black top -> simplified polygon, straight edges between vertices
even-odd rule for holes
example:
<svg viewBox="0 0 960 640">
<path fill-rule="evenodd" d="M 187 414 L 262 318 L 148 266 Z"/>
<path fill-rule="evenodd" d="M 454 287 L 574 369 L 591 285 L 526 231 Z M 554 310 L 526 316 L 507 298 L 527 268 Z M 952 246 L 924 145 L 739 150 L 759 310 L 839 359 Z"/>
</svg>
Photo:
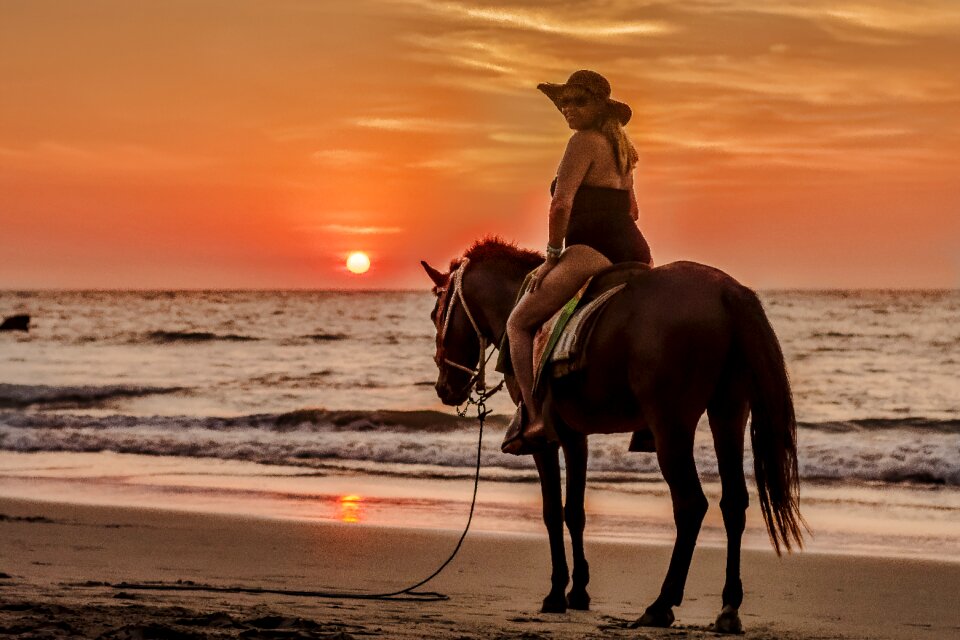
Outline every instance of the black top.
<svg viewBox="0 0 960 640">
<path fill-rule="evenodd" d="M 575 195 L 565 239 L 565 245 L 582 244 L 592 247 L 608 258 L 613 263 L 636 261 L 651 264 L 651 254 L 648 244 L 630 214 L 631 199 L 629 190 L 595 186 L 581 184 Z M 556 177 L 551 184 L 550 190 L 552 196 L 556 186 Z"/>
</svg>

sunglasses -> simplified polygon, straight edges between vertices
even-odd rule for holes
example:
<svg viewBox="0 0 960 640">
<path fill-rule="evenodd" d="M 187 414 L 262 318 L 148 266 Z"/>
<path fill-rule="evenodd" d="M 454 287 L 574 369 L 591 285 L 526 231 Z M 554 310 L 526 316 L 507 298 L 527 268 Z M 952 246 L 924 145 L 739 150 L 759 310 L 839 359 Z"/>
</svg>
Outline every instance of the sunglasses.
<svg viewBox="0 0 960 640">
<path fill-rule="evenodd" d="M 557 100 L 557 105 L 561 108 L 568 106 L 573 106 L 579 108 L 587 107 L 591 101 L 591 96 L 581 94 L 581 95 L 569 97 L 562 97 Z"/>
</svg>

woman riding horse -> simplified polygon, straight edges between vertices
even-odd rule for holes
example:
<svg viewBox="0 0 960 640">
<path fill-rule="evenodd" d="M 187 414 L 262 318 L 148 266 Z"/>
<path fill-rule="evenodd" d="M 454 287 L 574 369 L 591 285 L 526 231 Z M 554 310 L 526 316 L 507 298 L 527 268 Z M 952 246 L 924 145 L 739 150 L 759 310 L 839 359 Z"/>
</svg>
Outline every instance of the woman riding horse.
<svg viewBox="0 0 960 640">
<path fill-rule="evenodd" d="M 693 456 L 699 418 L 707 413 L 722 491 L 719 505 L 727 538 L 727 558 L 721 609 L 713 628 L 724 633 L 743 633 L 738 611 L 744 598 L 740 572 L 741 544 L 749 501 L 743 463 L 747 420 L 761 514 L 776 552 L 801 545 L 805 523 L 800 513 L 795 411 L 782 349 L 757 295 L 723 271 L 686 260 L 650 269 L 632 278 L 608 302 L 582 346 L 592 365 L 548 382 L 542 408 L 533 397 L 532 332 L 577 292 L 586 279 L 616 261 L 649 262 L 649 251 L 634 223 L 637 212 L 630 173 L 637 156 L 620 128 L 630 117 L 629 107 L 609 99 L 610 86 L 599 74 L 579 70 L 563 85 L 541 85 L 575 130 L 561 164 L 550 216 L 548 259 L 492 239 L 476 243 L 444 274 L 422 262 L 438 297 L 431 316 L 436 328 L 437 394 L 446 405 L 462 404 L 484 380 L 485 349 L 507 331 L 513 368 L 527 409 L 518 408 L 518 422 L 528 415 L 527 438 L 548 439 L 540 412 L 548 413 L 559 446 L 531 448 L 540 479 L 552 563 L 551 586 L 540 610 L 553 613 L 589 608 L 589 568 L 584 551 L 585 495 L 589 435 L 649 431 L 661 472 L 669 487 L 676 529 L 674 547 L 659 594 L 635 624 L 666 627 L 675 622 L 673 608 L 680 605 L 698 535 L 708 506 Z M 526 442 L 522 437 L 505 441 L 506 450 L 522 454 Z M 571 537 L 573 568 L 568 568 L 563 529 L 565 524 Z M 559 449 L 566 460 L 566 503 L 562 495 Z M 511 313 L 509 304 L 523 292 L 525 278 L 534 282 Z"/>
<path fill-rule="evenodd" d="M 540 479 L 552 563 L 551 586 L 540 610 L 550 613 L 589 608 L 589 566 L 584 552 L 585 498 L 589 435 L 634 432 L 641 428 L 652 432 L 659 468 L 670 489 L 677 537 L 660 593 L 635 624 L 642 626 L 670 626 L 674 621 L 673 608 L 681 604 L 690 563 L 708 503 L 698 475 L 693 446 L 700 417 L 707 414 L 722 492 L 719 505 L 727 538 L 727 558 L 721 609 L 713 629 L 723 633 L 743 633 L 738 611 L 744 595 L 740 574 L 740 554 L 749 500 L 744 470 L 745 429 L 751 415 L 749 434 L 759 507 L 776 552 L 802 545 L 803 518 L 800 514 L 795 412 L 784 358 L 774 331 L 756 294 L 723 272 L 706 265 L 681 261 L 646 270 L 632 278 L 607 304 L 581 349 L 587 352 L 591 365 L 562 377 L 552 377 L 545 386 L 544 410 L 555 430 L 566 464 L 566 494 L 564 503 L 558 447 L 548 446 L 532 454 Z M 484 379 L 487 345 L 496 341 L 507 325 L 511 302 L 517 299 L 526 277 L 543 257 L 492 238 L 474 244 L 444 274 L 424 263 L 437 297 L 431 316 L 436 329 L 437 396 L 447 405 L 463 404 Z M 569 530 L 573 562 L 572 572 L 568 567 L 563 528 Z"/>
<path fill-rule="evenodd" d="M 572 74 L 565 84 L 541 84 L 537 87 L 554 102 L 574 132 L 568 143 L 551 190 L 553 197 L 549 213 L 549 234 L 545 261 L 530 278 L 529 287 L 512 312 L 506 326 L 512 371 L 523 398 L 503 446 L 503 452 L 517 454 L 534 453 L 556 437 L 545 428 L 539 401 L 534 397 L 533 339 L 538 328 L 573 297 L 589 278 L 615 263 L 634 261 L 652 264 L 649 247 L 635 223 L 639 214 L 634 191 L 632 171 L 638 159 L 637 152 L 622 129 L 630 120 L 632 112 L 626 104 L 610 99 L 611 85 L 601 74 L 581 69 Z"/>
<path fill-rule="evenodd" d="M 727 558 L 721 609 L 713 628 L 723 633 L 743 633 L 739 612 L 743 597 L 739 556 L 749 502 L 743 464 L 747 417 L 761 514 L 776 552 L 802 545 L 805 523 L 800 513 L 800 479 L 797 462 L 797 421 L 781 346 L 756 294 L 719 269 L 692 262 L 673 262 L 632 277 L 607 303 L 581 348 L 588 352 L 591 365 L 547 383 L 544 408 L 534 399 L 532 333 L 580 289 L 586 279 L 618 261 L 650 262 L 650 252 L 634 222 L 638 214 L 630 172 L 638 157 L 620 127 L 630 119 L 630 107 L 610 99 L 610 83 L 593 71 L 577 71 L 564 85 L 540 85 L 575 130 L 561 163 L 550 213 L 550 232 L 546 263 L 539 255 L 491 239 L 474 244 L 445 274 L 423 263 L 438 299 L 431 315 L 437 330 L 437 394 L 446 405 L 462 404 L 484 379 L 485 349 L 507 331 L 513 368 L 524 400 L 515 420 L 529 419 L 525 436 L 504 441 L 506 451 L 523 454 L 530 438 L 556 438 L 560 446 L 529 447 L 539 474 L 552 565 L 551 586 L 540 610 L 551 613 L 590 608 L 590 571 L 583 544 L 588 447 L 587 435 L 648 431 L 672 502 L 676 537 L 660 593 L 635 624 L 665 628 L 674 622 L 673 608 L 681 604 L 695 544 L 708 507 L 693 454 L 698 422 L 707 413 L 722 491 L 720 506 L 727 538 Z M 570 536 L 574 569 L 568 569 L 563 530 L 565 523 Z M 566 462 L 566 503 L 562 497 L 559 452 L 561 448 Z M 509 304 L 524 290 L 524 280 L 533 282 L 511 313 Z M 540 412 L 548 413 L 555 432 L 548 435 Z"/>
</svg>

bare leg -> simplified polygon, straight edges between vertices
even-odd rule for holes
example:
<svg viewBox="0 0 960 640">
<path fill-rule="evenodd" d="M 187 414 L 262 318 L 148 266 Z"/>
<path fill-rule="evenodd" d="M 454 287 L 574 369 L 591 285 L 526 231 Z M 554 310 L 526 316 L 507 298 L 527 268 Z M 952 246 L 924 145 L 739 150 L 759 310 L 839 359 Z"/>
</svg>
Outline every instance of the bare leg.
<svg viewBox="0 0 960 640">
<path fill-rule="evenodd" d="M 545 613 L 563 613 L 567 610 L 564 592 L 569 580 L 569 576 L 564 545 L 563 528 L 563 508 L 561 490 L 559 460 L 559 450 L 555 445 L 533 455 L 539 473 L 542 496 L 543 520 L 548 532 L 552 565 L 551 590 L 543 601 L 541 611 Z"/>
<path fill-rule="evenodd" d="M 511 359 L 515 375 L 527 412 L 529 422 L 525 434 L 534 438 L 543 436 L 544 426 L 540 407 L 534 396 L 533 387 L 534 378 L 533 363 L 533 338 L 538 328 L 572 298 L 588 278 L 611 265 L 610 261 L 597 251 L 584 245 L 573 245 L 565 250 L 557 265 L 546 275 L 538 289 L 523 296 L 511 314 L 507 322 Z"/>
<path fill-rule="evenodd" d="M 533 394 L 533 338 L 538 326 L 548 319 L 549 315 L 540 320 L 530 328 L 519 326 L 519 319 L 515 320 L 516 309 L 508 320 L 507 328 L 509 339 L 510 355 L 516 384 L 519 388 L 522 401 L 527 411 L 528 421 L 532 427 L 534 420 L 542 422 L 540 409 L 534 401 Z M 527 293 L 520 302 L 528 300 L 531 294 Z M 532 432 L 529 426 L 527 432 Z"/>
<path fill-rule="evenodd" d="M 515 376 L 511 374 L 505 374 L 504 379 L 508 392 L 514 405 L 520 404 L 522 398 L 518 384 L 517 384 Z"/>
</svg>

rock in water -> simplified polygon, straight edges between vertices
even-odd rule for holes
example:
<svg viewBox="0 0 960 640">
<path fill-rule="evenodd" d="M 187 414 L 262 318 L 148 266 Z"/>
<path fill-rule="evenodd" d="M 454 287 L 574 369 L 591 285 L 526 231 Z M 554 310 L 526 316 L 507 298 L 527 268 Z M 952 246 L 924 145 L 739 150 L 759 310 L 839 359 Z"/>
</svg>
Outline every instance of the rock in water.
<svg viewBox="0 0 960 640">
<path fill-rule="evenodd" d="M 16 315 L 5 318 L 0 326 L 0 331 L 29 331 L 30 316 L 25 314 Z"/>
</svg>

